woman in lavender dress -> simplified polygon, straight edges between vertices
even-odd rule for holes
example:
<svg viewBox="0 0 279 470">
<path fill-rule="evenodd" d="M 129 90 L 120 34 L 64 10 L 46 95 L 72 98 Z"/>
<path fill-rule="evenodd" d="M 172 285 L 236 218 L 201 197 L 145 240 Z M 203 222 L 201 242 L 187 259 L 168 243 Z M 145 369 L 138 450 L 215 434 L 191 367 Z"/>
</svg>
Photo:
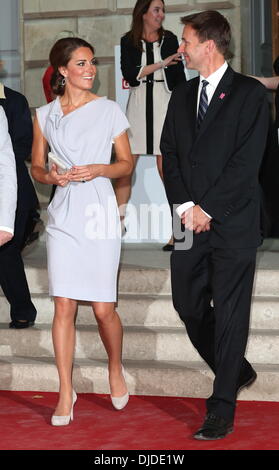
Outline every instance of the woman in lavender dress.
<svg viewBox="0 0 279 470">
<path fill-rule="evenodd" d="M 117 104 L 104 97 L 99 97 L 91 92 L 96 71 L 93 46 L 78 38 L 65 38 L 56 42 L 50 53 L 50 62 L 54 69 L 52 82 L 57 99 L 38 109 L 34 124 L 34 139 L 32 161 L 32 176 L 42 183 L 58 185 L 55 195 L 48 208 L 47 247 L 50 294 L 54 297 L 55 313 L 53 324 L 53 341 L 60 382 L 60 395 L 58 404 L 52 419 L 52 425 L 66 425 L 73 419 L 73 407 L 77 397 L 72 386 L 72 370 L 75 341 L 75 330 L 74 321 L 78 300 L 90 301 L 97 320 L 100 334 L 109 357 L 109 380 L 113 405 L 119 410 L 128 403 L 128 393 L 121 362 L 122 344 L 122 326 L 115 308 L 117 275 L 121 245 L 119 217 L 116 201 L 110 179 L 130 174 L 133 165 L 127 133 L 129 123 Z M 48 145 L 68 170 L 62 174 L 54 163 L 49 171 L 45 169 Z M 110 165 L 111 150 L 114 141 L 117 161 Z"/>
</svg>

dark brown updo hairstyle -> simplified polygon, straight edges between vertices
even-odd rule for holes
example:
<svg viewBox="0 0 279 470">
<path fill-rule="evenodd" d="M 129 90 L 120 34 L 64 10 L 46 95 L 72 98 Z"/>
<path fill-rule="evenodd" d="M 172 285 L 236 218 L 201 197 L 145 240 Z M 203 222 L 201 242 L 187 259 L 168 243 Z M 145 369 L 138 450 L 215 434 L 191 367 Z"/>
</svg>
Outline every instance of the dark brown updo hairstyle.
<svg viewBox="0 0 279 470">
<path fill-rule="evenodd" d="M 132 14 L 132 20 L 131 29 L 128 34 L 129 39 L 136 48 L 142 50 L 142 44 L 141 42 L 143 34 L 143 16 L 148 10 L 153 0 L 137 0 L 137 1 Z M 159 39 L 160 43 L 164 34 L 164 29 L 162 26 L 158 31 Z M 161 0 L 164 6 L 165 4 L 164 0 Z"/>
<path fill-rule="evenodd" d="M 86 41 L 80 38 L 76 37 L 67 37 L 59 40 L 54 44 L 50 52 L 49 59 L 50 63 L 54 70 L 53 74 L 51 78 L 50 83 L 52 90 L 55 95 L 63 96 L 65 91 L 65 83 L 63 75 L 59 71 L 59 67 L 66 67 L 70 60 L 74 51 L 79 48 L 84 47 L 89 48 L 94 55 L 95 52 L 93 46 Z"/>
</svg>

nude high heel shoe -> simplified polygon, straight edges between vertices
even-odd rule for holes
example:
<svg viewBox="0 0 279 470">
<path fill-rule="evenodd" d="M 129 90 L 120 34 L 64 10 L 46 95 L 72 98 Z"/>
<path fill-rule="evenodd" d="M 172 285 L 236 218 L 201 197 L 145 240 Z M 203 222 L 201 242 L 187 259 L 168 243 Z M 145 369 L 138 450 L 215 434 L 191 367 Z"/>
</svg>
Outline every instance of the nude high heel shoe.
<svg viewBox="0 0 279 470">
<path fill-rule="evenodd" d="M 73 389 L 73 400 L 72 404 L 71 411 L 70 415 L 62 416 L 53 415 L 51 419 L 51 422 L 52 426 L 65 426 L 70 424 L 70 421 L 73 421 L 73 409 L 75 404 L 77 400 L 77 396 L 75 391 Z"/>
<path fill-rule="evenodd" d="M 122 410 L 127 404 L 129 400 L 129 392 L 127 391 L 128 392 L 124 395 L 119 397 L 114 397 L 111 395 L 110 395 L 113 407 L 117 410 Z M 125 371 L 123 365 L 122 368 L 122 373 L 125 380 Z"/>
</svg>

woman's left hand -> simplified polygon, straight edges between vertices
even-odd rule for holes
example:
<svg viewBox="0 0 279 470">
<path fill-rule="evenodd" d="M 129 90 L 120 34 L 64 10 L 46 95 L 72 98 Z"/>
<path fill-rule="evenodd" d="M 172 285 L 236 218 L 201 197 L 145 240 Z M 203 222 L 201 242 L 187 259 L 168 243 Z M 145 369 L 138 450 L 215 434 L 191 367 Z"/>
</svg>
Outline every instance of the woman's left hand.
<svg viewBox="0 0 279 470">
<path fill-rule="evenodd" d="M 71 172 L 69 176 L 69 181 L 82 182 L 90 181 L 97 177 L 102 175 L 102 169 L 103 165 L 101 164 L 88 164 L 90 165 L 78 166 L 73 166 L 71 170 Z"/>
</svg>

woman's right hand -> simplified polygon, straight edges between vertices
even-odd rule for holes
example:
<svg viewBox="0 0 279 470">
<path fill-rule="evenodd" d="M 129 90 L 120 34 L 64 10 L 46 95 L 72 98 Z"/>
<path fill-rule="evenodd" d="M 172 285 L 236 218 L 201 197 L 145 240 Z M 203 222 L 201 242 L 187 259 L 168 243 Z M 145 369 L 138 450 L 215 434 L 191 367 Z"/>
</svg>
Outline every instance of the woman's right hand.
<svg viewBox="0 0 279 470">
<path fill-rule="evenodd" d="M 68 171 L 64 174 L 59 174 L 57 171 L 57 165 L 53 164 L 52 165 L 51 169 L 49 172 L 47 176 L 48 182 L 49 184 L 53 184 L 53 185 L 65 187 L 69 182 L 69 176 L 71 172 L 70 170 Z"/>
</svg>

